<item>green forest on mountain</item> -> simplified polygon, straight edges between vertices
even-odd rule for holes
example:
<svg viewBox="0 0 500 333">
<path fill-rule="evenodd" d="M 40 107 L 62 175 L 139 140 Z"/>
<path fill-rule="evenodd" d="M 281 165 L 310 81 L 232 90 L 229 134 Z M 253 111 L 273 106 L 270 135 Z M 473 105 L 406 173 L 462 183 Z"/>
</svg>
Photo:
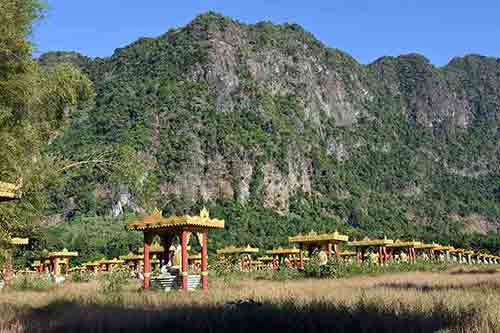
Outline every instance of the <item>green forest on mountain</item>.
<svg viewBox="0 0 500 333">
<path fill-rule="evenodd" d="M 0 140 L 4 143 L 0 148 L 0 179 L 14 181 L 22 177 L 24 186 L 22 201 L 0 206 L 0 222 L 6 237 L 12 235 L 31 236 L 29 254 L 19 259 L 22 264 L 46 250 L 69 248 L 80 252 L 80 261 L 123 255 L 141 245 L 141 235 L 124 230 L 126 222 L 158 206 L 166 215 L 196 213 L 205 205 L 213 216 L 226 219 L 226 229 L 211 234 L 210 250 L 230 244 L 249 244 L 264 248 L 287 244 L 287 237 L 302 232 L 339 230 L 357 239 L 365 236 L 420 240 L 483 249 L 496 254 L 500 251 L 500 60 L 474 55 L 456 59 L 439 69 L 417 54 L 385 59 L 363 66 L 340 50 L 328 48 L 296 24 L 275 25 L 268 22 L 246 25 L 215 13 L 200 14 L 186 27 L 174 29 L 157 38 L 142 38 L 105 59 L 92 59 L 73 52 L 51 52 L 33 60 L 28 39 L 32 22 L 43 10 L 36 1 L 7 1 L 0 11 L 19 18 L 11 25 L 0 24 Z M 298 67 L 312 62 L 334 71 L 353 110 L 361 110 L 352 123 L 346 126 L 320 108 L 306 107 L 305 97 L 298 93 L 314 83 L 293 79 Z M 202 195 L 164 190 L 170 186 L 177 189 L 178 176 L 202 154 L 207 162 L 221 157 L 229 171 L 224 177 L 231 190 L 222 191 L 205 200 Z M 272 163 L 274 175 L 289 175 L 295 154 L 310 162 L 310 190 L 291 190 L 285 206 L 277 208 L 269 205 L 265 166 Z M 439 114 L 446 104 L 429 103 L 425 116 L 433 117 L 433 127 L 420 124 L 418 101 L 434 99 L 444 91 L 453 91 L 453 96 L 466 97 L 472 106 L 470 121 L 464 127 Z M 238 87 L 225 95 L 219 81 L 210 79 L 207 68 L 225 61 L 213 49 L 213 40 L 225 40 L 237 45 L 238 57 L 233 67 L 238 81 Z M 274 54 L 288 64 L 286 75 L 272 75 L 273 85 L 256 79 L 250 64 L 259 63 L 265 54 Z M 253 170 L 245 197 L 237 163 L 250 163 Z M 124 194 L 129 200 L 115 217 L 111 212 Z M 201 178 L 208 177 L 215 163 L 204 163 Z M 347 151 L 346 156 L 340 156 L 340 142 Z M 394 94 L 393 82 L 400 82 Z M 363 98 L 365 89 L 371 98 Z"/>
</svg>

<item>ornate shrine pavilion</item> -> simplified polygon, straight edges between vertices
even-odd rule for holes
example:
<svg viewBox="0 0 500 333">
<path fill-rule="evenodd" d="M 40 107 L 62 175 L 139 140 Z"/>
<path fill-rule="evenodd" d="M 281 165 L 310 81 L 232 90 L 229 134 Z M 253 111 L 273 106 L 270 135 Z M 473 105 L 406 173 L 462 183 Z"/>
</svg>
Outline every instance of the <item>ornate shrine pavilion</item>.
<svg viewBox="0 0 500 333">
<path fill-rule="evenodd" d="M 281 259 L 285 259 L 286 266 L 289 268 L 297 267 L 297 256 L 300 256 L 300 249 L 294 248 L 285 248 L 279 247 L 265 252 L 273 257 L 272 264 L 273 269 L 277 269 L 280 263 Z"/>
<path fill-rule="evenodd" d="M 128 224 L 127 229 L 137 231 L 142 231 L 144 235 L 144 288 L 149 288 L 151 280 L 151 269 L 150 248 L 155 236 L 159 236 L 164 249 L 169 249 L 173 242 L 175 237 L 180 238 L 181 250 L 181 263 L 182 289 L 188 289 L 188 255 L 187 248 L 190 237 L 194 232 L 201 246 L 201 263 L 202 289 L 208 289 L 208 230 L 213 229 L 220 229 L 224 228 L 224 220 L 210 218 L 208 210 L 204 207 L 198 216 L 177 216 L 163 217 L 161 212 L 157 210 L 132 223 Z M 166 263 L 170 262 L 170 258 L 163 258 Z M 167 251 L 163 253 L 168 256 L 171 254 Z"/>
<path fill-rule="evenodd" d="M 386 238 L 382 239 L 374 239 L 364 238 L 366 239 L 355 241 L 350 241 L 347 245 L 355 248 L 357 255 L 357 259 L 358 263 L 362 263 L 365 259 L 365 254 L 367 249 L 371 247 L 376 248 L 378 259 L 379 263 L 382 265 L 386 263 L 389 257 L 387 250 L 387 246 L 394 243 L 394 241 Z"/>
<path fill-rule="evenodd" d="M 406 241 L 396 240 L 391 244 L 387 244 L 386 246 L 389 258 L 389 259 L 393 259 L 394 250 L 399 250 L 404 251 L 405 254 L 410 262 L 415 262 L 417 258 L 416 253 L 416 247 L 422 244 L 421 242 L 417 241 Z"/>
<path fill-rule="evenodd" d="M 216 251 L 218 256 L 222 258 L 235 256 L 246 255 L 240 257 L 239 260 L 240 269 L 247 270 L 251 268 L 252 262 L 250 255 L 254 254 L 259 252 L 259 248 L 255 248 L 248 245 L 245 247 L 237 247 L 233 245 L 232 246 L 228 246 L 222 249 L 219 249 Z"/>
<path fill-rule="evenodd" d="M 62 274 L 61 273 L 67 274 L 69 270 L 69 262 L 71 257 L 77 257 L 79 252 L 69 251 L 65 248 L 61 251 L 50 252 L 47 257 L 49 258 L 51 267 L 50 272 L 57 276 Z M 64 265 L 64 269 L 60 268 Z"/>
<path fill-rule="evenodd" d="M 348 236 L 340 234 L 336 230 L 334 233 L 330 233 L 318 234 L 314 231 L 310 231 L 308 234 L 304 235 L 301 234 L 294 236 L 289 237 L 288 239 L 290 243 L 299 243 L 299 249 L 300 261 L 299 265 L 302 270 L 304 267 L 304 250 L 308 250 L 311 254 L 314 247 L 319 247 L 325 252 L 328 257 L 332 254 L 332 246 L 333 244 L 333 249 L 337 256 L 339 255 L 340 251 L 340 243 L 348 241 Z"/>
</svg>

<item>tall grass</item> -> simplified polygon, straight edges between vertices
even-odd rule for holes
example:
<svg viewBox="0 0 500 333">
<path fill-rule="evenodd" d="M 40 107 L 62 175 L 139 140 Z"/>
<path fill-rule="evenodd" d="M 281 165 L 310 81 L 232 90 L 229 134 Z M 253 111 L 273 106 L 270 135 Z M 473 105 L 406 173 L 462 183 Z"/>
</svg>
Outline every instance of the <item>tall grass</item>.
<svg viewBox="0 0 500 333">
<path fill-rule="evenodd" d="M 0 294 L 0 332 L 133 332 L 156 331 L 181 332 L 417 332 L 500 332 L 500 275 L 496 271 L 463 270 L 450 272 L 419 272 L 320 280 L 310 279 L 287 281 L 258 280 L 246 278 L 242 275 L 223 279 L 211 279 L 210 291 L 183 292 L 137 291 L 140 285 L 127 285 L 124 290 L 110 294 L 102 294 L 98 280 L 87 283 L 70 283 L 47 292 L 10 290 Z M 225 302 L 247 298 L 252 299 L 262 304 L 238 308 L 224 307 Z"/>
</svg>

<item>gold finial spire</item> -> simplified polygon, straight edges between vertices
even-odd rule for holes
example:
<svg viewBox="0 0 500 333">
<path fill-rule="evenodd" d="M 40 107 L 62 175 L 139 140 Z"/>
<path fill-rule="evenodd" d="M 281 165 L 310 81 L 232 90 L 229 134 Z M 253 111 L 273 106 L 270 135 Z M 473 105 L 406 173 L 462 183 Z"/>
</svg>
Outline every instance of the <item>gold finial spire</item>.
<svg viewBox="0 0 500 333">
<path fill-rule="evenodd" d="M 200 217 L 203 218 L 209 218 L 209 212 L 207 208 L 205 207 L 204 206 L 200 212 Z"/>
</svg>

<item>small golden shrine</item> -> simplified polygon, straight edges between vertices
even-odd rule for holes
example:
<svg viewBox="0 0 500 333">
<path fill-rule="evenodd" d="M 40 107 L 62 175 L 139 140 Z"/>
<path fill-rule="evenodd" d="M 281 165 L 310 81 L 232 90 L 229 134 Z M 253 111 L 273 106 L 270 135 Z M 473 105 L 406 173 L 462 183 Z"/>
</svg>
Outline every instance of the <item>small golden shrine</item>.
<svg viewBox="0 0 500 333">
<path fill-rule="evenodd" d="M 336 231 L 332 233 L 327 233 L 319 234 L 312 230 L 306 235 L 299 234 L 295 236 L 291 236 L 287 239 L 291 243 L 298 243 L 300 252 L 299 255 L 299 265 L 302 270 L 304 267 L 304 250 L 308 249 L 309 254 L 313 252 L 314 247 L 322 248 L 322 249 L 328 258 L 332 254 L 332 244 L 333 246 L 333 251 L 337 256 L 340 251 L 340 243 L 344 242 L 348 242 L 348 235 L 343 235 Z"/>
<path fill-rule="evenodd" d="M 112 272 L 115 267 L 117 266 L 125 263 L 125 261 L 117 258 L 112 258 L 114 259 L 108 259 L 100 261 L 101 265 L 104 265 L 106 271 L 111 272 Z"/>
<path fill-rule="evenodd" d="M 20 192 L 21 185 L 18 185 L 4 182 L 0 182 L 0 202 L 12 201 L 17 199 L 21 197 Z"/>
<path fill-rule="evenodd" d="M 285 248 L 279 247 L 277 248 L 273 248 L 272 250 L 266 251 L 267 254 L 271 254 L 273 258 L 272 265 L 273 269 L 277 269 L 279 265 L 284 264 L 289 268 L 298 267 L 299 265 L 298 261 L 298 256 L 300 256 L 301 250 L 297 248 L 291 247 L 293 248 Z"/>
<path fill-rule="evenodd" d="M 124 261 L 125 265 L 132 271 L 136 271 L 139 269 L 144 258 L 144 254 L 135 254 L 131 252 L 128 252 L 130 253 L 124 256 L 120 256 L 119 259 Z"/>
<path fill-rule="evenodd" d="M 406 250 L 406 254 L 410 262 L 415 262 L 417 258 L 416 253 L 416 247 L 422 244 L 422 242 L 416 241 L 407 241 L 397 240 L 390 244 L 386 245 L 388 252 L 389 259 L 393 259 L 393 251 L 396 249 L 404 249 Z"/>
<path fill-rule="evenodd" d="M 5 275 L 4 280 L 5 278 L 6 283 L 9 283 L 13 275 L 12 259 L 13 253 L 13 247 L 21 246 L 26 245 L 30 242 L 28 238 L 22 238 L 14 237 L 9 240 L 9 244 L 11 245 L 11 248 L 7 250 L 4 267 L 5 271 Z"/>
<path fill-rule="evenodd" d="M 67 274 L 69 269 L 69 261 L 71 257 L 75 257 L 78 256 L 78 252 L 72 251 L 68 251 L 65 247 L 62 251 L 58 251 L 50 252 L 47 257 L 48 257 L 51 262 L 51 268 L 50 272 L 57 276 L 61 274 L 62 272 L 60 265 L 64 265 L 64 274 Z"/>
<path fill-rule="evenodd" d="M 367 257 L 366 254 L 366 250 L 371 247 L 375 247 L 377 249 L 377 253 L 372 255 L 378 258 L 378 263 L 383 265 L 389 260 L 389 255 L 387 250 L 387 246 L 394 243 L 394 241 L 390 239 L 385 238 L 381 239 L 372 239 L 366 238 L 362 240 L 353 241 L 349 241 L 346 246 L 355 247 L 357 255 L 357 259 L 358 263 L 364 262 Z"/>
<path fill-rule="evenodd" d="M 208 289 L 208 230 L 213 229 L 224 229 L 224 220 L 210 218 L 208 210 L 204 207 L 198 216 L 188 216 L 190 215 L 163 217 L 162 212 L 156 209 L 150 214 L 145 215 L 140 219 L 127 225 L 128 230 L 141 231 L 144 233 L 144 288 L 150 288 L 151 268 L 150 250 L 154 236 L 159 236 L 164 249 L 171 247 L 175 238 L 179 237 L 181 246 L 181 263 L 182 289 L 188 289 L 188 245 L 191 235 L 194 234 L 201 246 L 202 254 L 201 274 L 202 278 L 202 289 Z M 166 251 L 164 259 L 163 257 L 164 262 L 170 262 L 170 251 Z"/>
<path fill-rule="evenodd" d="M 240 256 L 239 261 L 239 266 L 242 271 L 247 271 L 251 269 L 251 254 L 259 253 L 259 248 L 255 248 L 248 245 L 244 247 L 229 246 L 222 249 L 219 249 L 216 251 L 218 256 L 221 258 L 228 256 Z"/>
<path fill-rule="evenodd" d="M 93 262 L 88 262 L 83 264 L 82 266 L 86 268 L 87 271 L 92 272 L 98 272 L 100 269 L 101 264 L 99 261 L 95 261 Z"/>
</svg>

